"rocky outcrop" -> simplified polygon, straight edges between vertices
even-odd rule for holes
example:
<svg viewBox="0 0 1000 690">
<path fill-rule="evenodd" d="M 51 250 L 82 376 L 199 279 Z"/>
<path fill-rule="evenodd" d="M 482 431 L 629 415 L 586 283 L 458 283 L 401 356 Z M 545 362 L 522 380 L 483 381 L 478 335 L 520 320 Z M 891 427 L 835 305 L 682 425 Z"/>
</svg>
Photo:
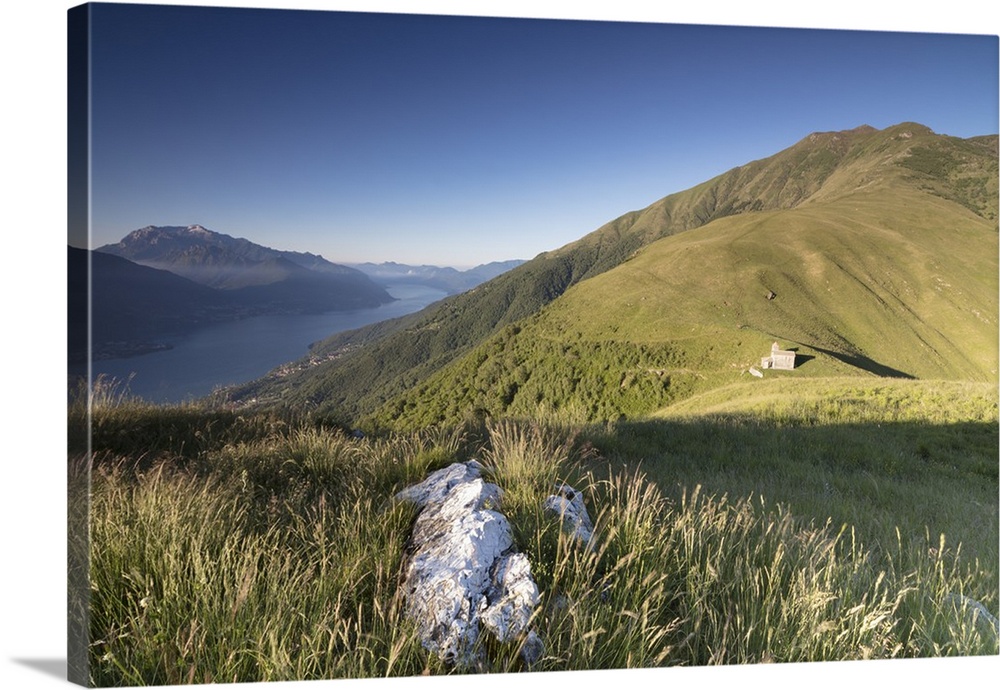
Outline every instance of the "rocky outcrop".
<svg viewBox="0 0 1000 690">
<path fill-rule="evenodd" d="M 404 571 L 404 591 L 408 615 L 416 622 L 424 647 L 446 662 L 460 667 L 477 663 L 480 632 L 483 628 L 501 642 L 520 641 L 522 656 L 530 667 L 545 653 L 542 641 L 529 626 L 540 596 L 527 557 L 515 550 L 510 525 L 499 509 L 502 493 L 498 486 L 482 479 L 482 465 L 473 460 L 465 463 L 457 463 L 429 475 L 425 481 L 401 491 L 396 498 L 412 502 L 420 508 L 411 539 L 411 551 Z"/>
<path fill-rule="evenodd" d="M 556 494 L 547 497 L 544 506 L 547 511 L 560 517 L 564 529 L 571 533 L 574 538 L 584 545 L 590 545 L 593 538 L 593 526 L 585 505 L 582 494 L 567 484 L 556 484 Z"/>
</svg>

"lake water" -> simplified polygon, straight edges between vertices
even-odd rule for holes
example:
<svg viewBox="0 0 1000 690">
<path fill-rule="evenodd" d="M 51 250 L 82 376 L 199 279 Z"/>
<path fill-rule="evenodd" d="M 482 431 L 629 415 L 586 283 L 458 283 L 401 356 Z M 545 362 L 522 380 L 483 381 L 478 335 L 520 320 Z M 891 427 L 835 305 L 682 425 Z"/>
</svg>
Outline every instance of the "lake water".
<svg viewBox="0 0 1000 690">
<path fill-rule="evenodd" d="M 103 374 L 124 382 L 132 377 L 128 390 L 132 394 L 154 403 L 173 403 L 203 397 L 217 387 L 246 382 L 260 377 L 281 364 L 295 360 L 307 354 L 309 345 L 336 333 L 415 312 L 447 296 L 445 291 L 414 284 L 397 284 L 385 289 L 398 300 L 375 308 L 346 312 L 334 312 L 318 315 L 280 315 L 255 317 L 206 327 L 172 342 L 174 348 L 129 358 L 97 361 L 93 363 L 93 376 Z M 71 366 L 70 373 L 82 373 Z"/>
</svg>

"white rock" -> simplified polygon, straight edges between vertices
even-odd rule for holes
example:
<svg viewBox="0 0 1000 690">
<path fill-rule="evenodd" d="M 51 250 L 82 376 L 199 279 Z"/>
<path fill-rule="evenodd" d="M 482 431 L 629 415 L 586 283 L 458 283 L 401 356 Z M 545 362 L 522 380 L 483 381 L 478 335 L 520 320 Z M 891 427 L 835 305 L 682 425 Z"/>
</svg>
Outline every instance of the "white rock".
<svg viewBox="0 0 1000 690">
<path fill-rule="evenodd" d="M 523 553 L 513 553 L 503 557 L 496 562 L 492 575 L 492 587 L 487 598 L 490 603 L 481 613 L 480 617 L 485 628 L 494 634 L 498 640 L 503 642 L 513 639 L 526 631 L 530 623 L 531 615 L 538 603 L 539 595 L 538 588 L 532 577 L 529 559 Z"/>
<path fill-rule="evenodd" d="M 538 603 L 538 588 L 531 577 L 530 564 L 524 555 L 513 551 L 513 538 L 508 520 L 498 511 L 503 494 L 498 486 L 484 481 L 481 476 L 482 466 L 471 460 L 464 464 L 455 464 L 431 474 L 424 482 L 399 492 L 396 498 L 412 501 L 422 508 L 415 522 L 411 542 L 414 549 L 405 568 L 404 585 L 407 613 L 416 623 L 424 646 L 447 662 L 462 666 L 473 665 L 477 660 L 477 644 L 481 626 L 505 642 L 525 635 L 533 612 Z M 542 655 L 541 640 L 535 635 L 522 643 L 522 656 L 530 663 Z"/>
<path fill-rule="evenodd" d="M 411 502 L 422 508 L 429 502 L 438 503 L 442 501 L 449 490 L 457 484 L 481 476 L 482 465 L 474 460 L 464 463 L 454 463 L 429 475 L 423 482 L 406 488 L 395 495 L 397 499 Z"/>
<path fill-rule="evenodd" d="M 584 544 L 589 545 L 593 537 L 593 526 L 585 505 L 582 494 L 567 484 L 557 484 L 556 489 L 556 494 L 548 496 L 544 505 L 546 510 L 555 514 L 561 518 L 564 528 L 570 531 L 574 537 Z"/>
</svg>

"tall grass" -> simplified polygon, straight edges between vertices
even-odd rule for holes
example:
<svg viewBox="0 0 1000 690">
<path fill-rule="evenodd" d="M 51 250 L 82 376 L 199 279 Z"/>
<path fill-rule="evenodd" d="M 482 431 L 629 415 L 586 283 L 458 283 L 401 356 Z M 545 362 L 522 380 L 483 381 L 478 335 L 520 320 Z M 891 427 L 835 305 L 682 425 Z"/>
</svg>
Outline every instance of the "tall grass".
<svg viewBox="0 0 1000 690">
<path fill-rule="evenodd" d="M 91 479 L 90 678 L 95 685 L 254 681 L 419 674 L 430 664 L 403 613 L 396 588 L 413 509 L 389 500 L 394 490 L 454 458 L 462 438 L 459 433 L 429 432 L 400 439 L 354 440 L 338 432 L 303 425 L 205 451 L 193 459 L 163 454 L 156 460 L 102 454 Z M 112 427 L 132 419 L 135 409 L 126 409 L 116 422 L 110 410 L 102 422 Z"/>
<path fill-rule="evenodd" d="M 546 669 L 619 668 L 654 665 L 782 662 L 998 653 L 997 632 L 987 615 L 961 603 L 963 593 L 984 598 L 995 611 L 997 601 L 988 588 L 996 576 L 996 563 L 966 562 L 942 543 L 897 539 L 892 550 L 863 545 L 853 528 L 797 518 L 786 506 L 751 496 L 738 500 L 707 494 L 697 485 L 675 501 L 640 471 L 612 468 L 600 478 L 582 468 L 595 460 L 572 450 L 539 426 L 506 422 L 493 427 L 490 461 L 507 499 L 513 493 L 522 547 L 527 550 L 543 595 L 537 623 L 549 645 Z M 565 478 L 577 483 L 595 516 L 595 540 L 589 547 L 575 542 L 552 515 L 526 507 L 541 505 L 553 482 Z"/>
<path fill-rule="evenodd" d="M 968 619 L 951 615 L 945 605 L 952 591 L 962 589 L 970 577 L 947 553 L 904 553 L 901 541 L 896 552 L 882 553 L 862 545 L 847 527 L 835 532 L 830 525 L 805 524 L 779 505 L 769 509 L 763 500 L 728 501 L 727 497 L 705 497 L 696 487 L 673 514 L 664 568 L 675 569 L 683 582 L 682 613 L 685 623 L 684 662 L 692 664 L 747 663 L 934 656 L 946 654 L 996 654 L 997 633 Z M 947 644 L 932 641 L 925 631 L 943 627 L 951 631 Z"/>
<path fill-rule="evenodd" d="M 451 462 L 479 456 L 504 493 L 502 508 L 513 524 L 518 549 L 528 554 L 542 597 L 533 622 L 547 649 L 533 671 L 998 653 L 991 621 L 964 597 L 980 600 L 995 616 L 997 598 L 982 594 L 996 577 L 995 559 L 969 560 L 952 543 L 899 537 L 894 544 L 867 544 L 853 528 L 807 519 L 757 495 L 736 499 L 691 485 L 678 496 L 625 456 L 607 459 L 591 443 L 599 434 L 532 422 L 498 421 L 481 429 L 433 429 L 402 436 L 356 439 L 306 420 L 244 419 L 192 408 L 149 410 L 128 400 L 96 409 L 95 462 L 91 479 L 90 626 L 90 680 L 96 685 L 288 680 L 452 672 L 425 651 L 405 614 L 399 586 L 414 509 L 391 499 L 396 491 Z M 582 492 L 595 523 L 594 542 L 579 544 L 542 505 L 557 483 L 566 481 Z M 154 434 L 145 444 L 123 432 L 138 421 L 155 430 L 178 414 L 191 415 L 192 430 L 182 443 L 172 434 Z M 482 671 L 522 671 L 517 646 L 484 641 Z"/>
<path fill-rule="evenodd" d="M 402 649 L 419 644 L 401 614 L 395 594 L 400 556 L 410 516 L 402 506 L 386 511 L 371 496 L 345 496 L 336 508 L 328 504 L 324 494 L 308 499 L 291 492 L 262 506 L 247 497 L 243 482 L 193 476 L 159 467 L 136 481 L 104 469 L 94 501 L 94 565 L 92 569 L 92 679 L 98 685 L 280 680 L 418 673 L 423 667 L 396 667 Z"/>
</svg>

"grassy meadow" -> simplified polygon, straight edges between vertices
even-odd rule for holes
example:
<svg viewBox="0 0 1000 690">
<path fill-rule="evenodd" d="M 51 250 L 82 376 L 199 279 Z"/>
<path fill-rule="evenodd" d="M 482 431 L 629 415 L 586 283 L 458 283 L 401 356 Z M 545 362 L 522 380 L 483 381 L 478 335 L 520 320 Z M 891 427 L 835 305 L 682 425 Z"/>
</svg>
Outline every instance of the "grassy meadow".
<svg viewBox="0 0 1000 690">
<path fill-rule="evenodd" d="M 823 133 L 620 217 L 578 240 L 415 314 L 330 336 L 305 357 L 257 380 L 219 390 L 203 403 L 154 407 L 104 384 L 70 403 L 70 514 L 80 528 L 71 549 L 87 594 L 70 623 L 86 631 L 85 675 L 93 685 L 295 680 L 523 670 L 542 671 L 998 654 L 998 465 L 997 197 L 995 136 L 961 141 L 907 122 L 895 127 Z M 499 486 L 518 549 L 527 554 L 542 597 L 532 622 L 547 651 L 527 670 L 514 643 L 483 642 L 480 665 L 447 668 L 423 648 L 405 612 L 400 586 L 415 509 L 392 498 L 432 470 L 476 457 Z M 592 548 L 575 543 L 542 507 L 559 480 L 581 490 L 597 530 Z M 796 352 L 795 369 L 781 372 L 756 370 L 775 342 Z"/>
<path fill-rule="evenodd" d="M 90 498 L 89 678 L 97 686 L 363 677 L 524 670 L 515 645 L 484 641 L 481 666 L 449 670 L 423 649 L 404 613 L 398 587 L 414 508 L 393 501 L 393 493 L 445 465 L 475 456 L 504 491 L 503 510 L 511 520 L 518 548 L 528 554 L 542 597 L 534 623 L 547 648 L 535 671 L 662 666 L 997 654 L 998 568 L 997 392 L 991 385 L 858 378 L 799 381 L 775 379 L 698 396 L 642 419 L 584 425 L 553 414 L 543 420 L 469 420 L 466 424 L 356 439 L 321 419 L 264 412 L 243 415 L 193 404 L 161 408 L 105 390 L 94 398 L 91 410 L 92 468 L 79 463 L 71 477 L 71 496 Z M 557 479 L 583 490 L 598 535 L 592 549 L 570 539 L 541 507 Z M 84 428 L 86 405 L 81 400 L 70 407 L 71 429 Z M 85 459 L 86 438 L 71 433 L 71 447 Z"/>
</svg>

